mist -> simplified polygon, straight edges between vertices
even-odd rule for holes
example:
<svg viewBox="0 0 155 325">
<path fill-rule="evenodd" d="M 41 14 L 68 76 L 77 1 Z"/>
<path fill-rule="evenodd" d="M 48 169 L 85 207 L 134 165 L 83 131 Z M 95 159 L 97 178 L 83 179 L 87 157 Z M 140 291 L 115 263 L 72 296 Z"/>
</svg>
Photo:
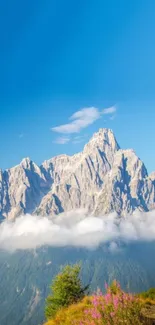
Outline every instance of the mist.
<svg viewBox="0 0 155 325">
<path fill-rule="evenodd" d="M 68 246 L 83 247 L 91 249 L 96 248 L 103 243 L 108 243 L 112 250 L 117 250 L 117 242 L 120 241 L 127 243 L 135 241 L 151 241 L 155 240 L 155 210 L 145 213 L 141 212 L 137 212 L 132 215 L 128 215 L 120 218 L 115 212 L 108 215 L 97 217 L 87 215 L 86 211 L 82 210 L 78 210 L 65 213 L 63 213 L 57 216 L 50 218 L 37 216 L 33 216 L 29 214 L 19 217 L 13 222 L 5 220 L 0 226 L 0 249 L 4 249 L 10 251 L 30 249 L 34 249 L 46 245 L 54 247 L 61 247 Z"/>
</svg>

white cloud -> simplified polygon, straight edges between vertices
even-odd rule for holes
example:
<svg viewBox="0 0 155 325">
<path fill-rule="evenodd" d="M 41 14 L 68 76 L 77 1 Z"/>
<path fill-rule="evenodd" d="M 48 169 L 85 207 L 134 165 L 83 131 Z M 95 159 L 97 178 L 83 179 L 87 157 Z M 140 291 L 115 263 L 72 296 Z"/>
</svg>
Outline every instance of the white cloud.
<svg viewBox="0 0 155 325">
<path fill-rule="evenodd" d="M 24 134 L 22 133 L 18 135 L 20 136 L 19 137 L 20 139 L 24 137 Z"/>
<path fill-rule="evenodd" d="M 116 107 L 114 106 L 107 108 L 102 111 L 102 113 L 106 115 L 109 114 L 114 114 L 116 111 Z"/>
<path fill-rule="evenodd" d="M 112 253 L 116 253 L 116 252 L 120 251 L 120 249 L 117 243 L 113 241 L 111 243 L 110 241 L 109 247 L 108 247 L 110 252 Z"/>
<path fill-rule="evenodd" d="M 111 251 L 117 251 L 117 241 L 129 242 L 134 241 L 151 241 L 155 240 L 155 210 L 147 213 L 136 213 L 133 215 L 128 216 L 124 218 L 120 218 L 114 213 L 104 216 L 99 217 L 87 216 L 84 210 L 78 210 L 64 213 L 50 219 L 43 217 L 27 215 L 16 219 L 15 222 L 4 221 L 0 226 L 0 248 L 9 250 L 24 249 L 31 249 L 45 245 L 62 247 L 67 245 L 71 246 L 92 248 L 96 247 L 102 243 L 108 243 Z"/>
<path fill-rule="evenodd" d="M 51 130 L 58 133 L 67 134 L 79 133 L 81 130 L 87 127 L 92 124 L 102 116 L 102 115 L 107 114 L 111 114 L 115 112 L 116 110 L 116 108 L 115 107 L 111 107 L 103 110 L 101 112 L 98 108 L 92 107 L 88 107 L 90 108 L 84 108 L 74 113 L 69 119 L 71 122 L 66 124 L 55 127 L 54 126 Z"/>
<path fill-rule="evenodd" d="M 70 140 L 70 138 L 68 137 L 61 137 L 57 138 L 54 142 L 54 143 L 61 144 L 65 144 L 69 142 Z"/>
</svg>

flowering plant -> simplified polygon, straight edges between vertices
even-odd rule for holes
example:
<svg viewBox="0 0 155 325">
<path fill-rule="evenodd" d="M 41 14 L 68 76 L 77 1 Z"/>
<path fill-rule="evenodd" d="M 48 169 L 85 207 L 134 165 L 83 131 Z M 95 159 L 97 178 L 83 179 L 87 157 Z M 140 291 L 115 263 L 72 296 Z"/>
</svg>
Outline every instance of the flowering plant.
<svg viewBox="0 0 155 325">
<path fill-rule="evenodd" d="M 109 288 L 106 283 L 106 294 L 104 295 L 99 291 L 98 293 L 92 296 L 91 304 L 89 308 L 84 311 L 84 316 L 79 325 L 120 325 L 124 324 L 129 325 L 138 325 L 142 324 L 139 317 L 140 313 L 140 309 L 141 307 L 138 299 L 133 295 L 126 293 L 122 291 L 119 284 L 115 280 Z"/>
<path fill-rule="evenodd" d="M 120 287 L 119 283 L 115 281 L 110 285 L 112 286 L 105 285 L 106 289 L 106 293 L 104 295 L 100 290 L 92 296 L 87 296 L 81 301 L 66 308 L 62 308 L 56 315 L 54 319 L 50 320 L 46 325 L 140 325 L 144 324 L 140 318 L 141 310 L 141 303 L 139 298 L 131 294 L 124 292 Z"/>
</svg>

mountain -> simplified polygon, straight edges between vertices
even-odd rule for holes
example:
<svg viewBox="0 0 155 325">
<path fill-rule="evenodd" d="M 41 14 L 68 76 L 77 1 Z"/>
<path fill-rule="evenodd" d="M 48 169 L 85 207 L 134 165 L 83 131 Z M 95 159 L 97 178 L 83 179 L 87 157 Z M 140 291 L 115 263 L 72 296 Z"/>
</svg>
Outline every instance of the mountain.
<svg viewBox="0 0 155 325">
<path fill-rule="evenodd" d="M 107 214 L 115 210 L 119 214 L 132 213 L 136 210 L 147 211 L 155 208 L 155 173 L 148 175 L 147 170 L 143 162 L 138 158 L 133 150 L 121 150 L 111 129 L 100 129 L 85 146 L 82 152 L 72 156 L 60 155 L 47 160 L 39 167 L 28 158 L 23 159 L 20 164 L 10 169 L 4 171 L 0 170 L 0 214 L 1 218 L 13 219 L 20 215 L 28 213 L 46 216 L 53 215 L 80 208 L 84 208 L 90 213 L 97 215 Z"/>
<path fill-rule="evenodd" d="M 155 173 L 148 175 L 146 167 L 133 150 L 121 150 L 112 131 L 108 129 L 100 129 L 85 146 L 82 152 L 71 156 L 61 155 L 46 161 L 39 167 L 28 158 L 23 159 L 20 164 L 10 169 L 0 172 L 0 218 L 13 219 L 26 213 L 37 214 L 42 216 L 55 215 L 66 211 L 84 208 L 92 215 L 104 215 L 115 210 L 119 215 L 130 214 L 137 210 L 146 211 L 155 208 Z M 59 270 L 60 266 L 81 261 L 82 265 L 81 277 L 85 284 L 89 283 L 91 293 L 99 287 L 103 288 L 105 282 L 111 283 L 115 278 L 120 282 L 123 289 L 133 292 L 143 291 L 155 286 L 155 262 L 153 258 L 155 251 L 155 241 L 144 242 L 140 241 L 127 243 L 118 240 L 118 251 L 109 250 L 111 242 L 103 244 L 96 248 L 89 250 L 85 248 L 73 247 L 41 247 L 34 250 L 18 250 L 11 252 L 0 249 L 0 293 L 0 325 L 38 325 L 44 322 L 44 303 L 49 291 L 49 286 L 53 277 Z"/>
<path fill-rule="evenodd" d="M 0 277 L 2 280 L 0 283 L 0 325 L 39 325 L 43 324 L 45 319 L 44 314 L 45 299 L 49 293 L 49 287 L 54 276 L 60 271 L 60 267 L 69 263 L 73 264 L 80 261 L 82 265 L 82 271 L 81 276 L 84 284 L 90 284 L 90 293 L 96 291 L 98 287 L 104 289 L 105 282 L 110 283 L 116 278 L 119 282 L 124 290 L 132 292 L 139 292 L 147 290 L 151 287 L 155 287 L 155 262 L 153 258 L 155 251 L 155 243 L 151 242 L 147 243 L 138 242 L 133 244 L 124 246 L 123 250 L 115 254 L 110 254 L 105 244 L 95 250 L 82 249 L 67 247 L 63 248 L 43 247 L 34 251 L 17 251 L 12 254 L 0 251 Z"/>
</svg>

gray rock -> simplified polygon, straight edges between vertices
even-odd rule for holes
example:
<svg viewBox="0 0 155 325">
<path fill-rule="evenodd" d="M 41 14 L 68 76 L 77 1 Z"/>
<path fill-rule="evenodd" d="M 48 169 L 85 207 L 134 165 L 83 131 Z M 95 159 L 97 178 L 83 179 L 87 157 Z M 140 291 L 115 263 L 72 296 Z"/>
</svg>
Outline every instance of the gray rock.
<svg viewBox="0 0 155 325">
<path fill-rule="evenodd" d="M 22 214 L 30 213 L 45 216 L 58 214 L 64 212 L 81 208 L 86 210 L 90 213 L 97 215 L 102 215 L 114 211 L 121 215 L 128 213 L 132 213 L 137 210 L 143 211 L 147 211 L 155 208 L 155 172 L 148 176 L 146 168 L 142 161 L 138 158 L 133 150 L 121 150 L 112 131 L 108 129 L 100 129 L 99 132 L 95 133 L 82 152 L 72 156 L 60 155 L 51 159 L 46 161 L 39 167 L 28 158 L 23 159 L 19 165 L 0 173 L 0 217 L 3 218 L 13 219 Z"/>
</svg>

